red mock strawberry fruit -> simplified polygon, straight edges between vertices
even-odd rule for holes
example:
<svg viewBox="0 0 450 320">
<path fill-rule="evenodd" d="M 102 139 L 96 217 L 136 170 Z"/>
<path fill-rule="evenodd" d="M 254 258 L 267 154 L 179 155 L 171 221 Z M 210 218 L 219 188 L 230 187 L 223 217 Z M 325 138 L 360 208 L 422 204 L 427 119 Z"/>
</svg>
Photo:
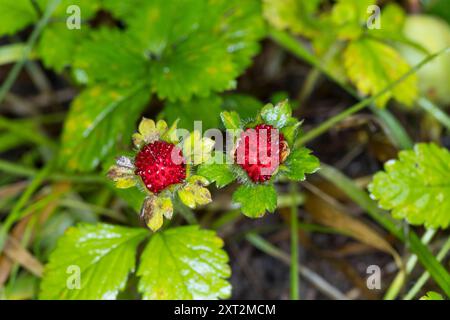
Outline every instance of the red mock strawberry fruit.
<svg viewBox="0 0 450 320">
<path fill-rule="evenodd" d="M 180 183 L 184 181 L 186 177 L 186 168 L 182 156 L 182 150 L 173 144 L 163 141 L 156 141 L 146 145 L 137 153 L 135 160 L 135 174 L 141 177 L 146 187 L 153 193 L 158 193 L 171 185 Z"/>
<path fill-rule="evenodd" d="M 282 134 L 277 129 L 270 125 L 264 124 L 260 124 L 253 128 L 246 129 L 241 135 L 234 155 L 236 163 L 246 172 L 251 180 L 256 183 L 260 183 L 269 180 L 278 167 L 285 159 L 289 152 L 288 146 Z M 272 145 L 272 137 L 277 138 Z"/>
</svg>

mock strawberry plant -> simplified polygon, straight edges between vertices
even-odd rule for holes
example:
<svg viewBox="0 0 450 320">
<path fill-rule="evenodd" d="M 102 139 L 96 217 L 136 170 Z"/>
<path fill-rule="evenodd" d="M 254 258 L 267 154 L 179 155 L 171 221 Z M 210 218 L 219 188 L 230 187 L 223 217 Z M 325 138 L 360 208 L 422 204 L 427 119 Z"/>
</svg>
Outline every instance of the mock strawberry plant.
<svg viewBox="0 0 450 320">
<path fill-rule="evenodd" d="M 222 187 L 237 179 L 241 185 L 233 195 L 233 201 L 241 206 L 242 213 L 249 217 L 255 218 L 263 216 L 265 212 L 274 212 L 277 206 L 277 194 L 274 184 L 278 180 L 304 181 L 307 174 L 315 173 L 319 168 L 319 160 L 312 155 L 310 150 L 296 144 L 299 133 L 301 122 L 292 115 L 292 110 L 287 100 L 274 106 L 270 104 L 264 106 L 258 114 L 252 118 L 242 120 L 236 111 L 224 112 L 220 115 L 224 126 L 233 138 L 233 145 L 227 154 L 218 153 L 210 162 L 200 166 L 198 173 L 208 178 L 212 182 L 216 182 L 217 187 Z"/>
<path fill-rule="evenodd" d="M 392 256 L 399 271 L 389 287 L 381 290 L 350 290 L 359 297 L 393 299 L 407 289 L 404 299 L 438 300 L 450 296 L 450 276 L 445 259 L 450 249 L 450 238 L 444 239 L 450 223 L 450 154 L 446 135 L 450 129 L 450 118 L 443 109 L 448 106 L 449 17 L 444 9 L 448 0 L 391 2 L 372 0 L 25 0 L 0 0 L 0 75 L 7 75 L 0 86 L 0 299 L 225 299 L 232 296 L 231 269 L 236 267 L 233 282 L 241 287 L 242 275 L 254 282 L 247 271 L 255 266 L 253 259 L 242 259 L 240 244 L 263 251 L 284 263 L 289 259 L 290 297 L 294 300 L 308 290 L 308 296 L 348 299 L 349 295 L 339 291 L 348 285 L 329 285 L 319 269 L 308 270 L 309 258 L 320 265 L 329 259 L 305 247 L 306 264 L 299 257 L 299 232 L 307 240 L 348 237 Z M 261 288 L 273 297 L 286 297 L 284 270 L 256 260 Z M 403 115 L 404 108 L 388 111 L 393 101 L 408 107 L 415 105 L 423 109 Z M 413 271 L 416 262 L 421 262 L 424 273 L 416 281 Z M 266 231 L 280 236 L 280 246 L 264 236 Z M 290 260 L 285 251 L 285 235 L 290 235 Z M 305 145 L 321 155 L 321 163 Z M 434 12 L 448 22 L 427 16 Z M 275 269 L 275 282 L 266 281 Z M 230 263 L 224 243 L 235 261 Z M 392 262 L 379 267 L 392 270 Z M 318 81 L 323 74 L 332 81 Z M 234 297 L 243 297 L 239 287 Z M 301 128 L 303 116 L 308 126 Z"/>
<path fill-rule="evenodd" d="M 180 141 L 177 135 L 176 121 L 170 128 L 164 120 L 159 120 L 156 124 L 153 120 L 144 118 L 139 125 L 139 131 L 133 135 L 133 141 L 136 151 L 134 157 L 121 156 L 117 159 L 117 163 L 110 169 L 108 174 L 118 188 L 138 187 L 147 194 L 141 210 L 141 216 L 151 230 L 156 231 L 163 225 L 163 217 L 171 219 L 173 212 L 172 198 L 177 194 L 182 202 L 191 208 L 209 203 L 211 199 L 210 192 L 203 186 L 207 185 L 207 180 L 200 176 L 192 174 L 194 167 L 208 160 L 215 142 L 208 138 L 201 138 L 198 131 L 183 137 Z"/>
</svg>

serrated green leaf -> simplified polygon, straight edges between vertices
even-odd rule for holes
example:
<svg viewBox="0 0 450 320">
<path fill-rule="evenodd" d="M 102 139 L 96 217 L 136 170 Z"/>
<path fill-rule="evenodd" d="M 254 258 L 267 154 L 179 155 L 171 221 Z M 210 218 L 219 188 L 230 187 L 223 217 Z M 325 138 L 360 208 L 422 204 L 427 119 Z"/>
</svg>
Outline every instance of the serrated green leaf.
<svg viewBox="0 0 450 320">
<path fill-rule="evenodd" d="M 105 83 L 123 86 L 131 86 L 136 84 L 136 82 L 144 82 L 148 80 L 149 66 L 143 55 L 135 50 L 135 41 L 121 30 L 103 28 L 89 34 L 89 38 L 84 41 L 79 47 L 75 56 L 74 63 L 75 74 L 82 72 L 83 76 L 81 82 L 86 83 L 91 85 L 97 82 Z"/>
<path fill-rule="evenodd" d="M 171 101 L 180 100 L 188 101 L 193 95 L 205 97 L 209 95 L 211 91 L 221 91 L 232 88 L 236 85 L 234 79 L 250 64 L 252 56 L 258 52 L 259 46 L 257 42 L 264 34 L 264 26 L 260 14 L 259 0 L 248 0 L 243 3 L 236 0 L 202 0 L 192 1 L 184 0 L 167 2 L 162 0 L 148 2 L 138 10 L 136 17 L 130 23 L 130 32 L 137 37 L 139 48 L 152 58 L 151 79 L 153 88 L 160 98 L 166 98 Z"/>
<path fill-rule="evenodd" d="M 274 106 L 271 104 L 266 105 L 261 111 L 261 116 L 265 123 L 273 126 L 280 129 L 287 125 L 291 119 L 292 111 L 288 101 L 286 100 Z"/>
<path fill-rule="evenodd" d="M 102 9 L 105 9 L 110 12 L 113 16 L 118 18 L 127 23 L 127 24 L 135 19 L 137 12 L 146 4 L 144 3 L 149 1 L 145 0 L 129 0 L 125 1 L 121 0 L 102 0 L 101 7 L 102 5 Z"/>
<path fill-rule="evenodd" d="M 407 150 L 399 152 L 399 159 L 386 162 L 384 167 L 385 171 L 377 172 L 368 188 L 372 197 L 378 200 L 381 207 L 392 211 L 392 215 L 397 219 L 405 218 L 413 225 L 422 224 L 430 228 L 447 228 L 450 222 L 450 204 L 448 200 L 450 196 L 450 152 L 446 149 L 433 144 L 417 144 L 413 150 Z"/>
<path fill-rule="evenodd" d="M 366 95 L 375 95 L 381 91 L 391 83 L 398 79 L 411 69 L 408 63 L 391 47 L 379 41 L 367 38 L 361 38 L 350 43 L 344 53 L 344 62 L 348 76 L 352 82 L 354 82 L 359 91 Z M 416 75 L 412 75 L 403 81 L 390 91 L 380 97 L 376 101 L 376 105 L 383 108 L 391 97 L 408 106 L 413 104 L 418 95 L 417 80 Z"/>
<path fill-rule="evenodd" d="M 269 212 L 274 212 L 277 206 L 277 194 L 273 184 L 268 185 L 242 185 L 234 192 L 233 197 L 233 202 L 239 204 L 240 204 L 242 213 L 247 216 L 251 218 L 258 218 L 263 216 L 267 210 Z"/>
<path fill-rule="evenodd" d="M 152 236 L 141 257 L 141 263 L 137 273 L 140 278 L 138 289 L 142 294 L 144 299 L 156 299 L 160 300 L 167 299 L 177 299 L 181 300 L 192 299 L 213 299 L 230 297 L 231 287 L 226 278 L 230 277 L 231 271 L 228 265 L 228 255 L 222 250 L 223 242 L 213 231 L 202 230 L 197 226 L 186 226 L 173 228 L 158 233 Z"/>
<path fill-rule="evenodd" d="M 72 104 L 69 115 L 65 122 L 62 138 L 62 145 L 59 162 L 62 167 L 68 170 L 81 171 L 89 171 L 97 167 L 100 162 L 108 156 L 120 140 L 128 142 L 134 127 L 128 124 L 135 123 L 149 98 L 149 89 L 144 87 L 116 89 L 112 87 L 99 85 L 87 89 L 78 96 Z"/>
<path fill-rule="evenodd" d="M 231 169 L 231 165 L 226 163 L 226 159 L 224 153 L 216 153 L 213 158 L 215 162 L 207 163 L 203 164 L 199 166 L 197 170 L 197 174 L 206 178 L 211 183 L 215 182 L 217 187 L 221 188 L 227 185 L 233 181 L 235 177 Z"/>
<path fill-rule="evenodd" d="M 193 95 L 205 97 L 212 91 L 221 91 L 234 88 L 235 84 L 234 79 L 238 74 L 234 66 L 231 55 L 226 50 L 226 44 L 218 38 L 211 42 L 211 36 L 199 34 L 188 38 L 173 49 L 165 54 L 160 60 L 153 62 L 151 70 L 151 79 L 153 88 L 161 99 L 167 98 L 171 101 L 180 100 L 189 100 Z"/>
<path fill-rule="evenodd" d="M 87 20 L 93 17 L 100 8 L 101 0 L 76 0 L 78 1 L 70 0 L 62 0 L 55 10 L 53 16 L 62 19 L 69 17 L 73 13 L 66 13 L 69 6 L 75 5 L 79 7 L 82 20 Z M 42 11 L 49 4 L 49 0 L 36 0 Z"/>
<path fill-rule="evenodd" d="M 241 121 L 240 117 L 238 113 L 234 111 L 225 111 L 220 113 L 220 117 L 225 128 L 231 130 L 237 130 L 241 129 Z"/>
<path fill-rule="evenodd" d="M 438 293 L 437 292 L 429 291 L 426 295 L 420 298 L 420 300 L 444 300 L 442 296 Z"/>
<path fill-rule="evenodd" d="M 69 228 L 59 240 L 56 249 L 51 254 L 49 262 L 45 267 L 39 299 L 115 299 L 119 291 L 125 288 L 129 272 L 134 271 L 137 246 L 145 237 L 147 233 L 145 229 L 135 229 L 103 224 L 79 224 L 78 226 Z M 79 275 L 79 283 L 77 283 L 77 275 Z"/>
<path fill-rule="evenodd" d="M 11 35 L 36 21 L 38 19 L 38 15 L 31 2 L 22 0 L 21 1 L 13 0 L 0 0 L 0 37 L 6 35 Z"/>
<path fill-rule="evenodd" d="M 179 126 L 190 131 L 194 130 L 194 121 L 201 121 L 203 130 L 214 128 L 218 128 L 219 124 L 219 114 L 221 110 L 222 99 L 215 94 L 205 98 L 194 98 L 186 102 L 167 102 L 162 113 L 164 118 L 169 122 L 173 122 L 179 118 Z"/>
<path fill-rule="evenodd" d="M 85 39 L 90 29 L 86 26 L 79 30 L 78 29 L 70 30 L 67 27 L 65 23 L 55 23 L 50 25 L 43 31 L 39 44 L 37 48 L 37 52 L 46 67 L 51 68 L 60 73 L 64 68 L 72 63 L 74 58 L 74 54 L 79 44 Z"/>
<path fill-rule="evenodd" d="M 213 36 L 223 39 L 227 45 L 227 51 L 231 53 L 235 68 L 240 75 L 252 62 L 252 57 L 258 53 L 260 49 L 258 41 L 264 37 L 266 33 L 265 25 L 262 16 L 261 0 L 248 0 L 244 1 L 234 0 L 206 0 L 207 4 L 207 12 L 203 22 L 202 30 L 212 30 Z"/>
<path fill-rule="evenodd" d="M 283 165 L 288 169 L 283 173 L 290 179 L 296 181 L 302 181 L 306 178 L 305 174 L 310 174 L 314 173 L 319 170 L 320 164 L 319 160 L 315 156 L 311 155 L 311 151 L 304 147 L 292 150 L 286 161 Z"/>
</svg>

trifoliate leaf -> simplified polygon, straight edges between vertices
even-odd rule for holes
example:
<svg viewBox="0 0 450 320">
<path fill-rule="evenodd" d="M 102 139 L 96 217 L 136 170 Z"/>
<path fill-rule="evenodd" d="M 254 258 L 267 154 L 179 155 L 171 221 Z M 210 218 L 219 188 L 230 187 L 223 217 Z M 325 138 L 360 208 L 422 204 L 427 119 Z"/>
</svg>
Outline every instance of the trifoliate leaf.
<svg viewBox="0 0 450 320">
<path fill-rule="evenodd" d="M 188 130 L 191 131 L 195 129 L 199 130 L 199 128 L 194 128 L 194 121 L 201 121 L 202 130 L 207 130 L 213 128 L 218 128 L 219 124 L 219 114 L 221 110 L 222 99 L 216 95 L 212 95 L 205 98 L 194 98 L 186 102 L 179 101 L 175 102 L 169 102 L 165 105 L 162 115 L 170 122 L 172 122 L 179 118 L 179 126 Z"/>
<path fill-rule="evenodd" d="M 271 104 L 267 104 L 261 111 L 261 116 L 265 123 L 273 126 L 280 129 L 287 125 L 291 119 L 292 111 L 288 101 L 286 100 L 274 106 Z"/>
<path fill-rule="evenodd" d="M 74 100 L 68 117 L 65 122 L 62 138 L 62 147 L 59 162 L 65 168 L 70 170 L 83 171 L 93 170 L 116 147 L 119 141 L 128 141 L 134 128 L 128 124 L 136 121 L 149 98 L 149 89 L 144 87 L 114 89 L 113 87 L 98 85 L 85 90 Z"/>
<path fill-rule="evenodd" d="M 11 35 L 36 21 L 38 19 L 38 15 L 35 9 L 34 9 L 31 1 L 4 0 L 0 0 L 0 37 L 6 35 Z"/>
<path fill-rule="evenodd" d="M 135 41 L 121 30 L 103 28 L 90 34 L 89 39 L 85 40 L 79 47 L 75 57 L 74 66 L 74 71 L 75 75 L 82 73 L 83 78 L 77 76 L 77 80 L 84 83 L 92 84 L 98 82 L 105 82 L 111 84 L 123 86 L 131 86 L 136 84 L 136 82 L 144 82 L 148 80 L 148 64 L 143 55 L 135 49 Z"/>
<path fill-rule="evenodd" d="M 154 232 L 160 229 L 163 224 L 163 216 L 167 219 L 171 219 L 173 212 L 173 205 L 172 201 L 169 197 L 162 195 L 151 195 L 146 198 L 142 207 L 141 214 L 147 226 Z"/>
<path fill-rule="evenodd" d="M 311 155 L 311 151 L 308 149 L 303 147 L 301 148 L 292 150 L 283 166 L 287 170 L 283 173 L 290 179 L 296 181 L 302 181 L 306 179 L 305 174 L 310 174 L 314 173 L 319 170 L 320 162 L 315 156 Z"/>
<path fill-rule="evenodd" d="M 258 53 L 260 49 L 258 41 L 265 36 L 266 30 L 262 15 L 261 0 L 248 0 L 244 1 L 234 0 L 206 0 L 207 4 L 207 11 L 206 16 L 203 22 L 202 30 L 212 30 L 213 36 L 223 39 L 227 45 L 227 51 L 232 54 L 232 58 L 236 69 L 239 74 L 243 72 L 252 62 L 252 57 Z"/>
<path fill-rule="evenodd" d="M 175 299 L 179 300 L 196 299 L 207 299 L 228 298 L 231 293 L 231 287 L 226 278 L 230 277 L 231 271 L 228 265 L 228 255 L 222 250 L 223 242 L 213 231 L 202 230 L 197 226 L 186 226 L 173 228 L 154 234 L 145 249 L 141 257 L 141 263 L 137 273 L 140 278 L 138 289 L 142 294 L 144 299 L 156 300 Z"/>
<path fill-rule="evenodd" d="M 58 22 L 50 25 L 44 29 L 37 48 L 37 52 L 43 61 L 44 65 L 49 68 L 53 68 L 56 72 L 61 72 L 64 68 L 72 63 L 74 58 L 74 53 L 79 45 L 86 37 L 90 29 L 86 25 L 81 29 L 76 29 L 72 30 L 68 29 L 65 23 Z"/>
<path fill-rule="evenodd" d="M 226 163 L 226 158 L 224 154 L 219 152 L 216 152 L 213 158 L 211 158 L 215 160 L 210 162 L 200 165 L 197 170 L 197 174 L 204 177 L 208 179 L 210 183 L 215 182 L 217 187 L 221 188 L 227 185 L 232 182 L 235 178 L 231 168 L 231 165 Z"/>
<path fill-rule="evenodd" d="M 264 16 L 275 28 L 285 30 L 283 29 L 288 29 L 295 34 L 311 37 L 317 35 L 321 28 L 321 22 L 316 15 L 322 0 L 310 0 L 306 1 L 302 0 L 263 0 L 263 10 Z"/>
<path fill-rule="evenodd" d="M 277 194 L 273 184 L 267 185 L 242 185 L 234 192 L 233 197 L 233 202 L 239 204 L 240 204 L 242 213 L 247 216 L 251 218 L 258 218 L 263 216 L 266 211 L 274 212 L 277 206 Z"/>
<path fill-rule="evenodd" d="M 225 111 L 220 114 L 220 117 L 225 128 L 231 130 L 237 130 L 241 129 L 242 125 L 241 120 L 239 114 L 235 111 Z"/>
<path fill-rule="evenodd" d="M 355 84 L 359 91 L 367 95 L 374 95 L 380 92 L 391 83 L 397 80 L 410 70 L 408 63 L 391 47 L 379 41 L 367 38 L 361 38 L 350 43 L 344 53 L 344 63 L 349 77 Z M 408 106 L 412 105 L 417 97 L 418 93 L 417 84 L 417 76 L 411 75 L 391 90 L 377 99 L 376 105 L 383 108 L 391 97 Z"/>
<path fill-rule="evenodd" d="M 221 91 L 234 88 L 235 84 L 234 80 L 238 74 L 233 64 L 231 55 L 226 50 L 226 44 L 218 38 L 211 42 L 211 36 L 201 35 L 200 34 L 188 38 L 177 46 L 172 50 L 163 55 L 161 59 L 153 62 L 151 70 L 151 79 L 153 88 L 161 99 L 167 98 L 171 101 L 180 99 L 185 100 L 189 100 L 193 94 L 202 97 L 206 96 L 212 91 Z"/>
<path fill-rule="evenodd" d="M 244 2 L 236 0 L 228 0 L 166 1 L 160 0 L 147 2 L 139 7 L 135 18 L 130 21 L 130 33 L 136 36 L 138 40 L 137 45 L 146 55 L 152 58 L 151 79 L 153 89 L 160 98 L 166 98 L 171 101 L 180 100 L 189 100 L 193 95 L 205 97 L 209 95 L 211 91 L 221 91 L 235 87 L 234 79 L 251 63 L 251 57 L 257 53 L 259 49 L 257 41 L 264 36 L 264 26 L 260 15 L 259 0 L 248 0 Z"/>
<path fill-rule="evenodd" d="M 78 226 L 69 228 L 59 240 L 55 251 L 51 254 L 49 262 L 45 267 L 43 279 L 41 285 L 40 299 L 115 299 L 119 291 L 125 288 L 129 272 L 134 271 L 136 250 L 138 245 L 145 237 L 147 233 L 144 229 L 135 229 L 103 224 L 79 224 Z"/>
<path fill-rule="evenodd" d="M 448 200 L 450 196 L 450 152 L 446 149 L 433 144 L 417 144 L 413 150 L 407 150 L 399 152 L 399 159 L 386 162 L 384 167 L 385 171 L 378 172 L 374 177 L 369 187 L 372 197 L 378 200 L 381 207 L 388 210 L 392 210 L 392 215 L 397 219 L 406 218 L 410 224 L 423 225 L 430 228 L 447 228 L 450 223 L 450 204 Z"/>
<path fill-rule="evenodd" d="M 437 292 L 429 291 L 426 295 L 420 298 L 420 300 L 444 300 L 442 296 L 438 293 Z"/>
<path fill-rule="evenodd" d="M 197 207 L 197 205 L 204 205 L 210 203 L 212 200 L 210 192 L 207 188 L 204 188 L 204 186 L 208 185 L 209 181 L 204 177 L 197 175 L 190 177 L 187 181 L 187 183 L 182 189 L 178 190 L 178 195 L 181 201 L 188 207 L 193 208 Z"/>
<path fill-rule="evenodd" d="M 179 0 L 175 1 L 155 0 L 153 1 L 147 1 L 140 6 L 136 8 L 138 12 L 130 23 L 130 32 L 135 35 L 138 41 L 138 45 L 143 48 L 144 51 L 149 52 L 157 56 L 164 55 L 166 49 L 171 50 L 170 46 L 176 45 L 181 43 L 183 39 L 190 38 L 192 33 L 198 28 L 204 13 L 206 2 L 204 1 Z"/>
</svg>

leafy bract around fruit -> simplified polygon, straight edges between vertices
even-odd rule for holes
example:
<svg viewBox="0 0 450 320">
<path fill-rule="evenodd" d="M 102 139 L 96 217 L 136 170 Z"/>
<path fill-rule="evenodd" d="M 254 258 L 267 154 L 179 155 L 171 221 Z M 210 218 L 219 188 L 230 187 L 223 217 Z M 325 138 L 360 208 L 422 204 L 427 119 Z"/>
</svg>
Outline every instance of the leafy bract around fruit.
<svg viewBox="0 0 450 320">
<path fill-rule="evenodd" d="M 295 181 L 303 181 L 307 173 L 311 174 L 319 169 L 319 160 L 311 154 L 309 150 L 303 147 L 296 147 L 294 143 L 298 134 L 300 123 L 296 118 L 292 117 L 292 111 L 288 102 L 284 101 L 274 106 L 270 104 L 263 107 L 255 118 L 241 119 L 237 111 L 226 111 L 221 113 L 221 118 L 225 128 L 238 134 L 234 145 L 230 154 L 221 154 L 217 152 L 211 160 L 199 166 L 198 173 L 205 177 L 211 182 L 216 182 L 217 187 L 223 187 L 236 179 L 243 184 L 236 191 L 233 196 L 233 201 L 241 206 L 241 212 L 249 217 L 254 218 L 263 216 L 265 212 L 274 212 L 277 206 L 277 196 L 274 184 L 279 178 L 285 178 Z M 245 141 L 241 133 L 250 132 L 255 128 L 259 130 L 266 128 L 278 133 L 279 143 L 275 143 L 277 150 L 268 151 L 280 159 L 272 170 L 262 177 L 259 170 L 265 166 L 260 160 L 251 168 L 252 163 L 244 166 L 238 162 L 235 154 L 240 141 Z M 260 150 L 256 150 L 256 154 L 261 154 Z M 253 171 L 249 175 L 249 170 Z"/>
<path fill-rule="evenodd" d="M 114 181 L 117 188 L 124 189 L 136 186 L 146 194 L 141 211 L 141 216 L 152 231 L 158 231 L 163 225 L 163 217 L 171 219 L 173 212 L 173 198 L 177 195 L 184 204 L 191 208 L 206 204 L 212 201 L 210 192 L 206 187 L 210 182 L 203 177 L 191 174 L 194 167 L 205 162 L 210 159 L 214 141 L 209 138 L 202 138 L 199 132 L 195 131 L 185 136 L 180 140 L 176 133 L 176 121 L 170 128 L 164 120 L 154 121 L 150 119 L 143 118 L 139 125 L 138 130 L 133 136 L 133 141 L 136 151 L 134 157 L 120 156 L 117 160 L 115 165 L 111 166 L 108 173 L 109 178 Z"/>
<path fill-rule="evenodd" d="M 387 4 L 380 13 L 380 29 L 374 28 L 367 29 L 370 20 L 374 18 L 374 12 L 369 10 L 371 5 L 375 5 L 378 1 L 372 0 L 338 0 L 329 11 L 319 13 L 320 4 L 326 2 L 320 0 L 316 1 L 290 0 L 277 1 L 273 0 L 264 0 L 264 15 L 275 28 L 291 30 L 293 33 L 310 38 L 317 55 L 322 58 L 325 68 L 341 81 L 350 80 L 362 95 L 376 95 L 391 83 L 397 80 L 409 71 L 410 65 L 398 52 L 394 44 L 405 43 L 409 46 L 421 47 L 401 34 L 405 15 L 402 8 L 394 4 Z M 392 98 L 407 106 L 412 106 L 418 95 L 418 83 L 416 75 L 411 75 L 392 90 L 377 99 L 375 103 L 379 107 L 385 107 L 388 101 Z M 303 7 L 302 14 L 296 13 L 296 9 Z"/>
<path fill-rule="evenodd" d="M 392 210 L 392 215 L 396 218 L 405 218 L 410 223 L 416 225 L 424 225 L 430 228 L 447 228 L 450 223 L 450 204 L 448 200 L 450 196 L 450 152 L 446 149 L 433 144 L 422 144 L 415 145 L 414 150 L 400 151 L 398 160 L 388 161 L 385 165 L 385 170 L 376 174 L 369 188 L 372 197 L 378 200 L 381 207 L 388 210 Z"/>
<path fill-rule="evenodd" d="M 144 229 L 123 227 L 104 224 L 79 224 L 78 226 L 69 228 L 63 236 L 58 240 L 57 247 L 51 254 L 49 263 L 45 266 L 39 299 L 115 299 L 120 291 L 126 287 L 129 273 L 134 272 L 136 259 L 137 247 L 149 234 Z M 231 287 L 227 279 L 231 273 L 227 254 L 222 250 L 223 242 L 213 231 L 202 230 L 197 226 L 178 227 L 153 235 L 142 254 L 138 271 L 139 281 L 139 290 L 145 299 L 210 299 L 225 298 L 230 295 Z"/>
<path fill-rule="evenodd" d="M 143 253 L 137 274 L 140 278 L 138 288 L 144 299 L 207 299 L 228 298 L 231 293 L 231 286 L 225 279 L 230 277 L 231 271 L 228 265 L 228 255 L 222 250 L 223 242 L 213 231 L 201 230 L 196 226 L 186 226 L 173 228 L 153 235 Z"/>
</svg>

